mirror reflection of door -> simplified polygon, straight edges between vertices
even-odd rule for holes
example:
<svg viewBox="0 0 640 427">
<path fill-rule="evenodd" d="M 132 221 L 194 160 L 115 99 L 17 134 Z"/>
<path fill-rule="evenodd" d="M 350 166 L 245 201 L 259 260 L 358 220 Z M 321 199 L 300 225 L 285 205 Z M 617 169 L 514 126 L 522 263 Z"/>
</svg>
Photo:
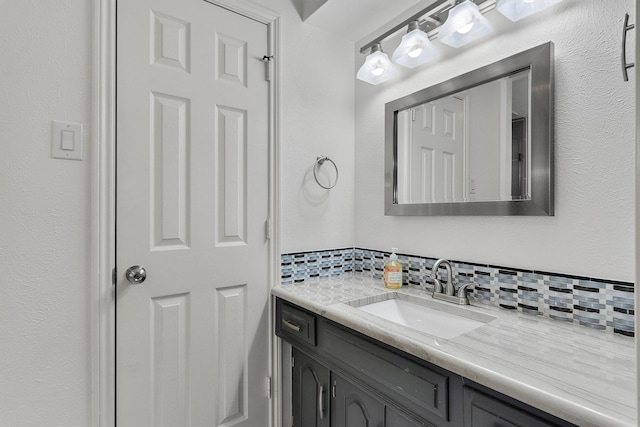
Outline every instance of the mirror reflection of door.
<svg viewBox="0 0 640 427">
<path fill-rule="evenodd" d="M 404 155 L 409 166 L 401 179 L 405 185 L 405 191 L 399 196 L 412 203 L 455 202 L 462 201 L 465 193 L 464 186 L 466 180 L 464 162 L 465 139 L 464 130 L 464 100 L 460 97 L 447 97 L 434 102 L 420 105 L 414 108 L 401 112 L 399 118 L 405 125 L 399 140 L 399 155 Z"/>
<path fill-rule="evenodd" d="M 396 116 L 397 134 L 397 203 L 438 203 L 511 200 L 530 200 L 529 172 L 530 168 L 529 120 L 530 104 L 530 70 L 527 69 L 456 93 L 399 111 Z"/>
</svg>

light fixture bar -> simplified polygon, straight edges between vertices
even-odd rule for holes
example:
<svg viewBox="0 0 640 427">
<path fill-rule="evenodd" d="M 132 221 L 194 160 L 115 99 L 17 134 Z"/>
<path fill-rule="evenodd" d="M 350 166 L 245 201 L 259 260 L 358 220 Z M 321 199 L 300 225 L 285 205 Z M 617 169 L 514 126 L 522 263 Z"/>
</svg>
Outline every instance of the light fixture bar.
<svg viewBox="0 0 640 427">
<path fill-rule="evenodd" d="M 368 53 L 373 45 L 378 44 L 382 42 L 389 37 L 395 34 L 400 30 L 406 30 L 407 25 L 411 22 L 416 20 L 421 22 L 421 26 L 423 26 L 422 21 L 426 21 L 427 27 L 424 31 L 428 33 L 442 25 L 446 20 L 449 10 L 462 1 L 459 0 L 435 0 L 432 4 L 412 15 L 379 36 L 370 42 L 361 47 L 360 53 Z M 482 14 L 495 7 L 496 0 L 472 0 L 479 8 Z"/>
<path fill-rule="evenodd" d="M 436 9 L 442 5 L 449 2 L 451 0 L 436 0 L 434 3 L 425 8 L 411 16 L 387 31 L 379 36 L 375 39 L 365 45 L 360 49 L 360 53 L 364 53 L 368 52 L 373 45 L 380 43 L 390 36 L 394 34 L 401 29 L 405 29 L 410 22 L 415 21 L 419 21 L 424 15 L 428 14 Z"/>
</svg>

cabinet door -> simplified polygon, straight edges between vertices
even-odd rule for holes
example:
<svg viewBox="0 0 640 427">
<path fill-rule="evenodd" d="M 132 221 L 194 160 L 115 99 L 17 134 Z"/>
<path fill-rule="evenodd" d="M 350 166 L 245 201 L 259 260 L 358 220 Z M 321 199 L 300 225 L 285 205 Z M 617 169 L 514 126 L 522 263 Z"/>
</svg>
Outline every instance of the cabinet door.
<svg viewBox="0 0 640 427">
<path fill-rule="evenodd" d="M 334 395 L 333 395 L 331 411 L 331 427 L 384 427 L 384 419 L 385 405 L 381 402 L 360 388 L 334 373 L 333 372 L 331 377 Z"/>
<path fill-rule="evenodd" d="M 329 427 L 328 386 L 330 378 L 328 368 L 294 347 L 292 350 L 293 364 L 292 371 L 292 405 L 293 427 Z"/>
</svg>

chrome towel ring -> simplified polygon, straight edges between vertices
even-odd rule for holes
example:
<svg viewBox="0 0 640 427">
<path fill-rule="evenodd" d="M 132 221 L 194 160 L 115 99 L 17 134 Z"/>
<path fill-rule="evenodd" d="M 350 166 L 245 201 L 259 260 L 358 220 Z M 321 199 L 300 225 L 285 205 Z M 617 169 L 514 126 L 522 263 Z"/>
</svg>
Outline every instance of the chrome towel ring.
<svg viewBox="0 0 640 427">
<path fill-rule="evenodd" d="M 325 189 L 332 189 L 337 184 L 338 180 L 339 174 L 337 166 L 333 160 L 326 156 L 317 156 L 316 162 L 314 164 L 313 171 L 314 177 L 316 181 L 319 186 Z M 323 185 L 318 179 L 317 174 L 317 169 L 325 163 L 325 161 L 330 162 L 333 166 L 335 168 L 336 174 L 335 180 L 332 185 L 328 186 Z"/>
<path fill-rule="evenodd" d="M 629 69 L 635 66 L 635 63 L 627 63 L 626 56 L 626 47 L 627 35 L 628 31 L 635 29 L 635 24 L 628 24 L 629 19 L 629 15 L 627 12 L 624 19 L 622 39 L 622 53 L 621 58 L 623 78 L 625 82 L 629 80 L 628 75 L 628 69 Z"/>
</svg>

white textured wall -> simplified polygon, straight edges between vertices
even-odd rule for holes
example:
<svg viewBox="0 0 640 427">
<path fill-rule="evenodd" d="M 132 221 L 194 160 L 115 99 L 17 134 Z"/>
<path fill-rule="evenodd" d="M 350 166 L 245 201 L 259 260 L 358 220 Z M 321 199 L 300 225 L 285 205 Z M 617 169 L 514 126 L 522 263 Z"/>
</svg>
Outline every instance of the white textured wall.
<svg viewBox="0 0 640 427">
<path fill-rule="evenodd" d="M 354 157 L 354 80 L 353 76 L 354 58 L 353 52 L 354 44 L 308 24 L 302 22 L 294 5 L 290 0 L 252 0 L 257 4 L 275 11 L 282 16 L 282 55 L 281 130 L 281 253 L 353 246 L 354 187 L 353 183 Z M 339 181 L 335 188 L 326 191 L 317 185 L 313 177 L 312 167 L 318 155 L 325 155 L 334 160 L 339 169 Z M 321 171 L 326 169 L 333 175 L 330 163 L 325 163 Z"/>
<path fill-rule="evenodd" d="M 634 0 L 567 0 L 538 15 L 513 24 L 494 11 L 486 15 L 498 27 L 495 36 L 458 50 L 448 48 L 440 63 L 404 73 L 403 78 L 374 87 L 361 82 L 356 83 L 356 105 L 355 244 L 361 247 L 384 250 L 396 245 L 405 253 L 629 281 L 634 281 L 634 82 L 623 83 L 620 70 L 620 34 L 625 11 L 634 14 Z M 548 41 L 555 42 L 556 72 L 556 187 L 556 217 L 385 217 L 383 213 L 383 178 L 384 103 L 393 99 Z M 364 58 L 357 52 L 354 73 Z M 633 43 L 630 39 L 629 54 L 634 61 Z"/>
<path fill-rule="evenodd" d="M 89 424 L 89 306 L 90 174 L 89 148 L 85 143 L 85 160 L 81 162 L 52 159 L 50 155 L 51 120 L 62 120 L 89 124 L 91 117 L 91 2 L 84 0 L 2 0 L 0 4 L 0 139 L 2 150 L 0 157 L 0 426 L 85 426 Z"/>
</svg>

